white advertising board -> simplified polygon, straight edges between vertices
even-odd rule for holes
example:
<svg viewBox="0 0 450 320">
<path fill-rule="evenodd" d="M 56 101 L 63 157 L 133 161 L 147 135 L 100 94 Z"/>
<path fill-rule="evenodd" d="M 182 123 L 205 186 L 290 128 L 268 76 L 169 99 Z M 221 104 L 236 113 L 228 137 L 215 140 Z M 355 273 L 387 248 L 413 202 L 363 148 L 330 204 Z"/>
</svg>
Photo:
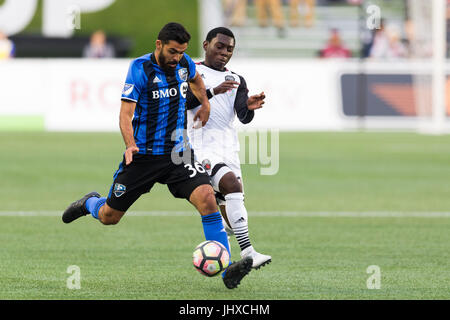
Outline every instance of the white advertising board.
<svg viewBox="0 0 450 320">
<path fill-rule="evenodd" d="M 45 129 L 51 131 L 119 131 L 118 120 L 120 106 L 120 96 L 131 59 L 110 59 L 102 60 L 80 59 L 17 59 L 0 62 L 0 116 L 9 115 L 42 115 L 45 120 Z M 257 111 L 253 121 L 245 126 L 250 129 L 310 130 L 342 130 L 359 128 L 362 119 L 344 114 L 341 74 L 357 75 L 361 67 L 357 60 L 251 59 L 240 59 L 234 58 L 227 67 L 245 78 L 249 89 L 249 95 L 265 91 L 267 99 L 263 109 Z M 399 116 L 378 116 L 364 117 L 364 127 L 371 129 L 418 129 L 418 117 Z M 364 66 L 364 70 L 372 75 L 383 74 L 397 74 L 408 78 L 412 72 L 425 72 L 428 66 L 409 62 L 393 63 L 369 63 Z M 400 89 L 395 83 L 388 83 L 392 88 L 386 91 L 390 96 L 371 97 L 379 103 L 403 103 L 395 100 L 395 90 Z M 357 101 L 358 97 L 352 93 L 346 100 Z M 244 126 L 235 121 L 239 129 Z M 385 84 L 386 80 L 375 80 Z"/>
</svg>

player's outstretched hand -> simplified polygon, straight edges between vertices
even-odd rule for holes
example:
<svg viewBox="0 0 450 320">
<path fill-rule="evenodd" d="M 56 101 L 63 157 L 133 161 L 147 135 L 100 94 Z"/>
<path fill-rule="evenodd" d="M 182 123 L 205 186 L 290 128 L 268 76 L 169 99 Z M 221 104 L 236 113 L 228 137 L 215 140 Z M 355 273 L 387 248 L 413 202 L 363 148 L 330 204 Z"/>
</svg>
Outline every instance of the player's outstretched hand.
<svg viewBox="0 0 450 320">
<path fill-rule="evenodd" d="M 218 86 L 213 89 L 215 95 L 224 93 L 228 91 L 239 87 L 239 83 L 235 81 L 228 81 L 230 80 L 222 82 L 219 86 Z"/>
<path fill-rule="evenodd" d="M 261 94 L 254 95 L 249 97 L 247 103 L 248 109 L 251 110 L 255 110 L 261 108 L 265 102 L 264 99 L 265 99 L 265 95 L 264 92 L 259 93 Z"/>
<path fill-rule="evenodd" d="M 128 165 L 133 161 L 133 155 L 139 151 L 139 148 L 136 146 L 131 146 L 127 148 L 125 152 L 125 164 Z"/>
<path fill-rule="evenodd" d="M 196 113 L 193 118 L 194 122 L 193 128 L 196 129 L 200 128 L 206 125 L 207 122 L 209 118 L 210 112 L 210 108 L 209 104 L 203 104 L 200 108 Z"/>
</svg>

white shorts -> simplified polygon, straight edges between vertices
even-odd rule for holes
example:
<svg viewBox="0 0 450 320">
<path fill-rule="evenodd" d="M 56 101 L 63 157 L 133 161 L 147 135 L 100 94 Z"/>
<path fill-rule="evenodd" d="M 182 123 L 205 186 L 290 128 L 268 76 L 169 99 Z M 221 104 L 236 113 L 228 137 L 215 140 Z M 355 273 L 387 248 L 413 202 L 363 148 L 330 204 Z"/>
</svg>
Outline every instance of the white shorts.
<svg viewBox="0 0 450 320">
<path fill-rule="evenodd" d="M 212 150 L 205 150 L 200 151 L 194 150 L 197 161 L 201 163 L 211 177 L 211 183 L 215 192 L 220 194 L 219 183 L 223 176 L 230 171 L 233 172 L 241 183 L 243 189 L 242 173 L 240 166 L 239 152 L 237 151 L 230 152 L 226 157 Z M 218 201 L 220 205 L 224 201 Z"/>
</svg>

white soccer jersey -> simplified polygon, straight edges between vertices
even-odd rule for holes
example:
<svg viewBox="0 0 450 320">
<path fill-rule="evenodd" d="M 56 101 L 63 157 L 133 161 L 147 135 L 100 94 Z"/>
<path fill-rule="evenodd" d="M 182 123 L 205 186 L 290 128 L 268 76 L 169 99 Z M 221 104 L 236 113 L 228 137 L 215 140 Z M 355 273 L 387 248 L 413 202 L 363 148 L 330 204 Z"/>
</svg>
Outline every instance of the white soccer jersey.
<svg viewBox="0 0 450 320">
<path fill-rule="evenodd" d="M 211 106 L 209 119 L 204 127 L 197 129 L 193 129 L 193 118 L 201 104 L 189 90 L 186 104 L 188 121 L 187 128 L 189 140 L 193 148 L 198 161 L 212 170 L 216 164 L 222 162 L 226 164 L 240 177 L 239 148 L 239 144 L 238 135 L 234 123 L 236 115 L 241 122 L 248 123 L 253 119 L 254 112 L 247 109 L 248 91 L 245 81 L 242 77 L 228 70 L 222 71 L 218 71 L 208 67 L 203 64 L 197 64 L 197 71 L 201 76 L 205 84 L 208 94 L 209 101 Z M 239 87 L 225 93 L 212 96 L 209 90 L 215 88 L 223 82 L 229 80 L 239 82 Z"/>
</svg>

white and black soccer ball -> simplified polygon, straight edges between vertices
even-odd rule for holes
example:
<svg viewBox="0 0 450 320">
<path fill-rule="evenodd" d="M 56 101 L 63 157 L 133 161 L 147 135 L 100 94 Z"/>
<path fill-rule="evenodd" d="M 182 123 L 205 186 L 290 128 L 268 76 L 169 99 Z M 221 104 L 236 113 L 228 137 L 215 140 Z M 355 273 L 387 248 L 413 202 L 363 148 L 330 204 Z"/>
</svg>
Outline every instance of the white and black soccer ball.
<svg viewBox="0 0 450 320">
<path fill-rule="evenodd" d="M 196 247 L 193 253 L 193 264 L 196 269 L 203 275 L 210 277 L 215 276 L 221 273 L 224 269 L 228 267 L 230 259 L 229 254 L 226 248 L 220 243 L 216 241 L 209 240 L 201 243 Z"/>
</svg>

